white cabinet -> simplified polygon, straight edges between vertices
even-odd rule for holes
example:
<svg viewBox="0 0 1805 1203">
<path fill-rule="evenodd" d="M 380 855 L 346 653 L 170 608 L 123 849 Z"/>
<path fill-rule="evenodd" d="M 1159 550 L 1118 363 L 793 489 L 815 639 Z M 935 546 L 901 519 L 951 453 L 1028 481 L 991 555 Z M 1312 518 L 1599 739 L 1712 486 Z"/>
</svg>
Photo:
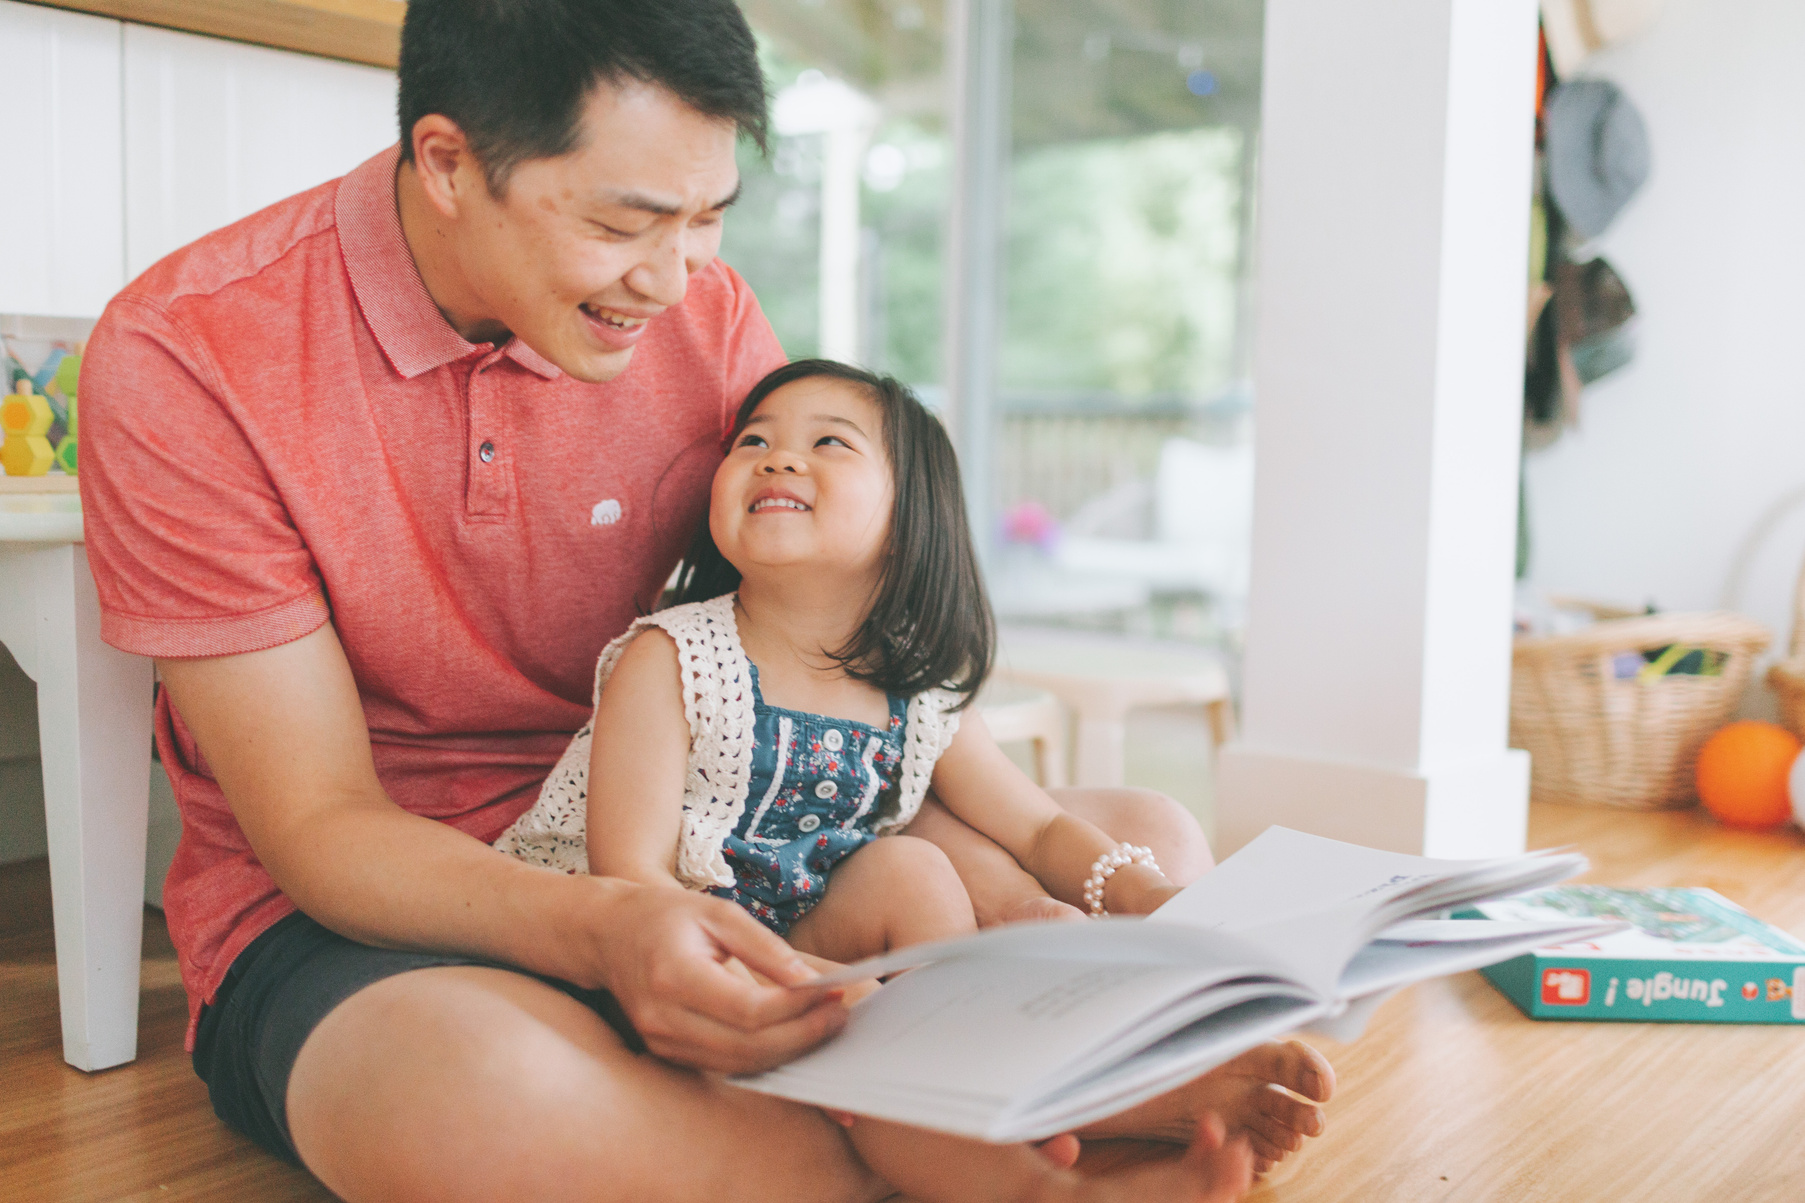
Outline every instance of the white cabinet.
<svg viewBox="0 0 1805 1203">
<path fill-rule="evenodd" d="M 127 23 L 124 30 L 125 242 L 128 278 L 193 239 L 284 198 L 341 175 L 396 140 L 396 79 L 391 71 Z"/>
<path fill-rule="evenodd" d="M 0 0 L 0 158 L 7 176 L 0 186 L 0 312 L 94 317 L 124 281 L 121 127 L 121 24 L 116 21 L 34 5 Z"/>
</svg>

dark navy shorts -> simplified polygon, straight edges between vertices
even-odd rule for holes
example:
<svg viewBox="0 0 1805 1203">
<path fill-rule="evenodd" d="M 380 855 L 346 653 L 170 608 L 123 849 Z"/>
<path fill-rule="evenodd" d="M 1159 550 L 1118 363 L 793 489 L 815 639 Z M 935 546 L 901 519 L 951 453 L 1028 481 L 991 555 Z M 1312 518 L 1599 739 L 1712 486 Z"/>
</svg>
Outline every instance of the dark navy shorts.
<svg viewBox="0 0 1805 1203">
<path fill-rule="evenodd" d="M 476 957 L 377 949 L 339 936 L 299 912 L 284 917 L 251 943 L 236 957 L 213 1002 L 202 1010 L 193 1057 L 194 1070 L 207 1086 L 214 1110 L 222 1121 L 278 1157 L 299 1164 L 286 1119 L 285 1093 L 295 1060 L 311 1032 L 334 1008 L 360 990 L 383 979 L 420 968 L 461 965 L 508 968 Z M 615 998 L 605 990 L 586 990 L 556 979 L 540 978 L 598 1013 L 635 1053 L 645 1048 Z"/>
</svg>

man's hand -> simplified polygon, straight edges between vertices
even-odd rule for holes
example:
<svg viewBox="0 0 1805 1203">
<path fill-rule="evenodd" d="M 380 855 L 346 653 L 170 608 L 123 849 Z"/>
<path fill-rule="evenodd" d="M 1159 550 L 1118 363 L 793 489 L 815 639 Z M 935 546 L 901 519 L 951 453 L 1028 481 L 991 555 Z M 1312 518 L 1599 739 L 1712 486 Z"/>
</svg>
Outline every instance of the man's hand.
<svg viewBox="0 0 1805 1203">
<path fill-rule="evenodd" d="M 839 1031 L 847 1017 L 840 990 L 812 985 L 820 977 L 792 948 L 733 903 L 711 896 L 610 879 L 590 879 L 604 899 L 601 910 L 573 938 L 587 941 L 601 984 L 615 995 L 652 1053 L 672 1062 L 710 1071 L 737 1073 L 766 1069 L 794 1058 Z M 734 960 L 766 981 L 743 972 Z"/>
</svg>

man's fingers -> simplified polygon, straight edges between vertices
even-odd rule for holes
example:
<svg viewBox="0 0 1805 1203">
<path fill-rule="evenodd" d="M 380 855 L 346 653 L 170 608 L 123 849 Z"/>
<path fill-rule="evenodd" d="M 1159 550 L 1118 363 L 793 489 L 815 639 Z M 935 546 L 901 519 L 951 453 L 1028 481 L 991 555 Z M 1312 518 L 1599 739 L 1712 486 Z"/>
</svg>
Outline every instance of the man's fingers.
<svg viewBox="0 0 1805 1203">
<path fill-rule="evenodd" d="M 724 909 L 711 908 L 703 923 L 707 930 L 724 951 L 740 960 L 750 968 L 782 986 L 800 987 L 809 985 L 820 976 L 791 946 L 741 910 L 727 902 Z"/>
<path fill-rule="evenodd" d="M 749 1034 L 775 1024 L 792 1021 L 830 999 L 837 1008 L 840 990 L 789 988 L 758 983 L 725 964 L 708 957 L 690 957 L 670 967 L 657 983 L 658 988 L 651 1001 L 702 1015 L 727 1028 Z"/>
<path fill-rule="evenodd" d="M 750 1032 L 726 1025 L 704 1014 L 667 1005 L 646 1018 L 641 1034 L 654 1054 L 677 1063 L 722 1073 L 757 1072 L 789 1061 L 837 1032 L 845 1022 L 845 1009 L 836 1002 L 821 1000 L 800 1016 Z"/>
</svg>

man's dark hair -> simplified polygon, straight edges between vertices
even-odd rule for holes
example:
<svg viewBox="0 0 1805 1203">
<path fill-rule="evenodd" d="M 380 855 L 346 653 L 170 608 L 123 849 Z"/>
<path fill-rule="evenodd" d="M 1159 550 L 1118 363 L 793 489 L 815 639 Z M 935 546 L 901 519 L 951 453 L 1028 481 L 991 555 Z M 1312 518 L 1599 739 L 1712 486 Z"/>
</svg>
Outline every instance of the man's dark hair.
<svg viewBox="0 0 1805 1203">
<path fill-rule="evenodd" d="M 582 106 L 595 84 L 638 82 L 661 85 L 700 114 L 732 123 L 763 150 L 767 148 L 767 96 L 753 36 L 734 0 L 411 0 L 404 18 L 398 72 L 402 161 L 412 162 L 412 131 L 419 118 L 437 112 L 458 123 L 483 167 L 490 192 L 501 196 L 513 169 L 524 161 L 567 154 L 580 145 Z"/>
<path fill-rule="evenodd" d="M 964 694 L 967 705 L 987 678 L 993 662 L 996 629 L 969 528 L 955 451 L 943 426 L 907 387 L 892 378 L 833 361 L 812 359 L 792 362 L 763 377 L 741 404 L 726 445 L 730 448 L 765 398 L 784 385 L 808 378 L 823 377 L 847 381 L 862 389 L 882 413 L 884 443 L 893 475 L 894 499 L 885 565 L 866 619 L 842 648 L 823 650 L 853 677 L 902 696 L 944 686 Z M 741 575 L 718 550 L 704 516 L 680 569 L 674 602 L 678 604 L 715 598 L 738 587 Z"/>
</svg>

